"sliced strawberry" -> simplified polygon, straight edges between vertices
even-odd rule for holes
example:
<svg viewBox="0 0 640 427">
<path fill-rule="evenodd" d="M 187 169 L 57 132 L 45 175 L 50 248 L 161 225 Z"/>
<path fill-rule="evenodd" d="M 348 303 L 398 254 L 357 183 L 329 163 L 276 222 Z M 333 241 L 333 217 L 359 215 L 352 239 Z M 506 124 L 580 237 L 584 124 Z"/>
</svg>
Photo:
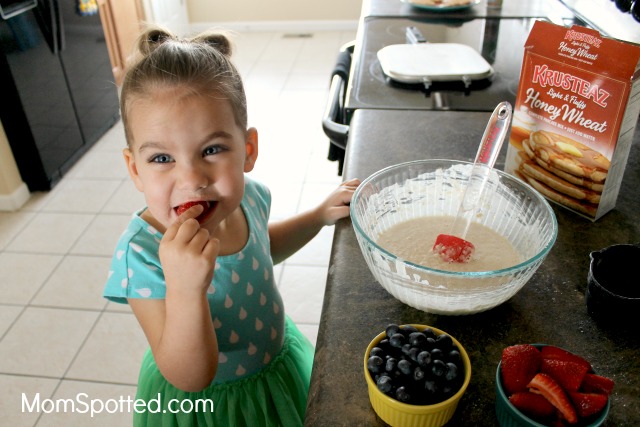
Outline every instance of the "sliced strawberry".
<svg viewBox="0 0 640 427">
<path fill-rule="evenodd" d="M 527 385 L 538 371 L 542 360 L 540 352 L 537 348 L 529 344 L 519 344 L 505 348 L 502 353 L 501 364 L 501 371 L 503 384 L 509 395 L 519 391 L 526 391 Z"/>
<path fill-rule="evenodd" d="M 580 390 L 586 393 L 598 393 L 607 395 L 610 395 L 615 385 L 614 381 L 606 377 L 594 374 L 587 373 L 581 385 Z"/>
<path fill-rule="evenodd" d="M 603 394 L 587 393 L 570 392 L 569 395 L 577 411 L 578 415 L 582 418 L 586 418 L 601 412 L 606 405 L 608 400 L 608 396 Z"/>
<path fill-rule="evenodd" d="M 540 369 L 540 371 L 549 375 L 555 380 L 567 391 L 577 391 L 584 379 L 588 369 L 584 364 L 556 359 L 545 359 L 543 358 Z"/>
<path fill-rule="evenodd" d="M 556 413 L 556 408 L 545 398 L 541 395 L 529 392 L 519 392 L 510 396 L 509 400 L 516 408 L 529 417 L 538 422 L 544 422 L 551 418 Z"/>
<path fill-rule="evenodd" d="M 559 360 L 568 361 L 581 364 L 587 367 L 587 372 L 592 372 L 593 370 L 591 364 L 585 359 L 580 356 L 558 347 L 549 345 L 542 347 L 541 351 L 543 359 L 552 359 Z"/>
<path fill-rule="evenodd" d="M 181 205 L 176 208 L 176 211 L 177 215 L 180 215 L 187 211 L 190 208 L 194 206 L 199 205 L 203 206 L 204 209 L 203 212 L 207 210 L 209 206 L 209 203 L 205 201 L 197 201 L 195 202 L 191 201 L 193 202 L 188 202 Z"/>
<path fill-rule="evenodd" d="M 531 392 L 540 394 L 548 400 L 552 405 L 556 407 L 566 421 L 571 424 L 575 424 L 578 420 L 575 408 L 573 406 L 566 393 L 556 381 L 548 375 L 543 373 L 536 374 L 528 385 Z"/>
</svg>

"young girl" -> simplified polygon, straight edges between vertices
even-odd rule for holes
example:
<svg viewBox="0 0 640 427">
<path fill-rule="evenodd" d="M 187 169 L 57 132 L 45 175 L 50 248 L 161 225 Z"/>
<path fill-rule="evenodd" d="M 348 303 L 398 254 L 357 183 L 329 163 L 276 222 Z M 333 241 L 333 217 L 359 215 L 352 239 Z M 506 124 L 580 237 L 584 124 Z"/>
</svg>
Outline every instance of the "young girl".
<svg viewBox="0 0 640 427">
<path fill-rule="evenodd" d="M 348 215 L 348 205 L 359 180 L 342 183 L 319 207 L 278 223 L 268 223 L 271 195 L 266 187 L 244 176 L 253 169 L 259 152 L 257 130 L 247 127 L 246 100 L 240 76 L 230 61 L 230 42 L 223 34 L 205 33 L 191 39 L 178 39 L 162 29 L 150 28 L 138 40 L 139 60 L 129 68 L 122 86 L 121 109 L 127 144 L 124 155 L 128 171 L 138 190 L 145 194 L 146 207 L 135 213 L 117 245 L 104 294 L 110 300 L 129 303 L 151 346 L 143 358 L 136 398 L 148 403 L 134 409 L 134 426 L 297 426 L 303 422 L 314 351 L 312 346 L 285 314 L 282 300 L 273 278 L 273 264 L 284 260 L 309 241 L 322 227 Z"/>
</svg>

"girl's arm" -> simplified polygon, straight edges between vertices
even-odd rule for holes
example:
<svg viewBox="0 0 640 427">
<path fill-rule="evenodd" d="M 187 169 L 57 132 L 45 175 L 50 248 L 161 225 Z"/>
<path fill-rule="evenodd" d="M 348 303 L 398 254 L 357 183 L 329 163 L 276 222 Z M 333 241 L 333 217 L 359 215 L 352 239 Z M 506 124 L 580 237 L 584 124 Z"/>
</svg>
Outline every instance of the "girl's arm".
<svg viewBox="0 0 640 427">
<path fill-rule="evenodd" d="M 271 244 L 271 252 L 274 264 L 281 262 L 296 252 L 312 239 L 325 225 L 333 225 L 340 219 L 349 216 L 349 204 L 355 190 L 360 183 L 357 178 L 343 183 L 327 197 L 323 203 L 311 210 L 296 215 L 286 220 L 276 221 L 269 224 L 269 233 Z"/>
<path fill-rule="evenodd" d="M 211 318 L 206 292 L 211 282 L 219 246 L 218 240 L 210 238 L 208 231 L 200 227 L 194 218 L 202 211 L 202 206 L 195 206 L 188 210 L 166 231 L 160 245 L 160 258 L 167 286 L 166 299 L 129 299 L 128 301 L 146 336 L 158 367 L 163 376 L 174 386 L 185 391 L 199 391 L 207 387 L 216 375 L 218 352 L 217 340 Z"/>
</svg>

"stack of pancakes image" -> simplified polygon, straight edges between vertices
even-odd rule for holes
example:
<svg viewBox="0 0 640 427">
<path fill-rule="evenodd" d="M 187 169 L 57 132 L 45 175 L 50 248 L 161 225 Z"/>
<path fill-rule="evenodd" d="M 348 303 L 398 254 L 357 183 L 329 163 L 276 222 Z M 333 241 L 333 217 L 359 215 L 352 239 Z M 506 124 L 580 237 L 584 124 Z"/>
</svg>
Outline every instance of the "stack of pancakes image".
<svg viewBox="0 0 640 427">
<path fill-rule="evenodd" d="M 528 139 L 522 141 L 522 150 L 518 153 L 519 159 L 519 166 L 515 173 L 522 179 L 549 199 L 592 217 L 595 217 L 606 177 L 610 166 L 610 161 L 600 153 L 585 145 L 562 135 L 542 130 L 531 133 Z"/>
<path fill-rule="evenodd" d="M 530 135 L 535 129 L 536 125 L 536 121 L 528 115 L 526 111 L 521 108 L 514 111 L 512 118 L 512 123 L 510 135 L 510 143 L 519 150 L 523 150 L 522 141 L 528 139 Z"/>
</svg>

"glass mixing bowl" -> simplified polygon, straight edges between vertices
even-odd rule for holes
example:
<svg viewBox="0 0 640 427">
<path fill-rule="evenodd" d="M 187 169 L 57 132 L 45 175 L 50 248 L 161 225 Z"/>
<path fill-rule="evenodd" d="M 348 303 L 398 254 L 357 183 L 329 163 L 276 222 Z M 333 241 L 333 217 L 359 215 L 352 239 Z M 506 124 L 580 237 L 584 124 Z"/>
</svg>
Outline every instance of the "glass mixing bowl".
<svg viewBox="0 0 640 427">
<path fill-rule="evenodd" d="M 500 270 L 471 272 L 452 272 L 430 268 L 401 259 L 377 243 L 380 235 L 392 226 L 411 219 L 426 216 L 456 216 L 473 164 L 467 162 L 434 159 L 413 161 L 388 167 L 365 179 L 357 189 L 351 202 L 350 213 L 356 236 L 367 265 L 378 282 L 397 299 L 414 308 L 435 314 L 458 315 L 472 314 L 495 307 L 515 295 L 528 281 L 546 257 L 556 240 L 558 228 L 556 217 L 549 203 L 535 190 L 515 177 L 498 170 L 492 170 L 477 214 L 474 221 L 491 229 L 507 239 L 521 257 L 521 263 Z"/>
</svg>

